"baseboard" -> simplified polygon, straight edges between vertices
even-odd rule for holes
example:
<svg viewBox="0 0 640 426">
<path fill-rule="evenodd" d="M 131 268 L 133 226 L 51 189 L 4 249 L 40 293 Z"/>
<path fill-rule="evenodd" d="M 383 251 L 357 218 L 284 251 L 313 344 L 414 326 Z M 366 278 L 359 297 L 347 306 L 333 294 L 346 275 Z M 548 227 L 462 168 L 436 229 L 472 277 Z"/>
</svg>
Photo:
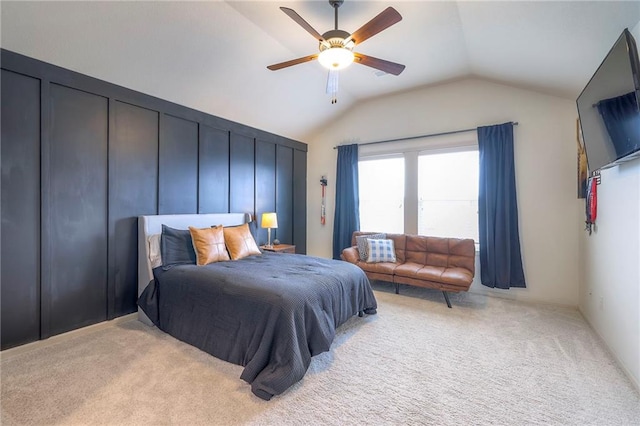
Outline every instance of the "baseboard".
<svg viewBox="0 0 640 426">
<path fill-rule="evenodd" d="M 570 304 L 545 300 L 541 300 L 534 297 L 529 296 L 525 294 L 507 293 L 509 291 L 516 291 L 519 289 L 505 290 L 501 291 L 497 290 L 492 290 L 488 288 L 486 290 L 473 287 L 469 289 L 468 293 L 472 294 L 498 298 L 520 302 L 537 304 L 560 307 L 578 310 L 578 304 Z"/>
<path fill-rule="evenodd" d="M 87 335 L 113 326 L 131 321 L 136 320 L 138 315 L 137 312 L 116 318 L 112 320 L 102 322 L 54 336 L 44 340 L 41 340 L 26 344 L 9 349 L 0 352 L 0 358 L 2 362 L 33 350 L 40 349 L 81 336 Z"/>
<path fill-rule="evenodd" d="M 578 306 L 578 311 L 582 317 L 592 330 L 597 337 L 602 343 L 611 356 L 615 361 L 618 366 L 624 373 L 630 381 L 635 388 L 639 395 L 640 393 L 640 383 L 631 373 L 621 361 L 615 352 L 614 352 L 600 333 L 593 325 L 589 320 L 582 310 Z"/>
</svg>

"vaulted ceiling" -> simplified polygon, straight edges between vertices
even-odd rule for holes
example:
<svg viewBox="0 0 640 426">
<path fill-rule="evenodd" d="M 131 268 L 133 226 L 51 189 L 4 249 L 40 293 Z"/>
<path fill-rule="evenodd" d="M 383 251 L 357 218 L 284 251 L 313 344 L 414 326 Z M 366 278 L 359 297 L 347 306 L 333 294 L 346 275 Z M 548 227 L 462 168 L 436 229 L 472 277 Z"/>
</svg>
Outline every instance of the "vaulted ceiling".
<svg viewBox="0 0 640 426">
<path fill-rule="evenodd" d="M 4 48 L 216 115 L 279 134 L 302 140 L 367 99 L 472 76 L 575 99 L 624 28 L 637 26 L 640 19 L 640 2 L 594 2 L 366 1 L 346 0 L 339 10 L 339 28 L 353 32 L 388 6 L 393 6 L 403 17 L 402 21 L 359 45 L 356 50 L 364 54 L 404 64 L 407 68 L 400 76 L 382 75 L 374 69 L 355 64 L 341 72 L 338 103 L 332 106 L 325 92 L 327 73 L 316 61 L 273 72 L 265 66 L 318 52 L 318 44 L 311 36 L 280 10 L 280 5 L 292 8 L 320 33 L 333 28 L 334 11 L 327 1 L 317 1 L 106 2 L 1 2 L 1 44 Z"/>
</svg>

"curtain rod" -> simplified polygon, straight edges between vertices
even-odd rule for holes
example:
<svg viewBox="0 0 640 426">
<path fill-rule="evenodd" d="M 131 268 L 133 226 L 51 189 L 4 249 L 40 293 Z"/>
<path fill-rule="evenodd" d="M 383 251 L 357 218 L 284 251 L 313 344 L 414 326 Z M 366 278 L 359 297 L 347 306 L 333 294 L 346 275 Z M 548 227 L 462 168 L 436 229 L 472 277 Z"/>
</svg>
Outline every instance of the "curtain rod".
<svg viewBox="0 0 640 426">
<path fill-rule="evenodd" d="M 356 144 L 359 146 L 371 145 L 376 144 L 393 142 L 409 140 L 439 136 L 461 133 L 475 131 L 479 128 L 478 127 L 472 128 L 445 132 L 429 134 L 414 136 L 385 140 L 370 142 Z M 517 122 L 511 122 L 516 127 L 519 123 Z M 337 149 L 339 147 L 334 145 L 333 149 Z"/>
</svg>

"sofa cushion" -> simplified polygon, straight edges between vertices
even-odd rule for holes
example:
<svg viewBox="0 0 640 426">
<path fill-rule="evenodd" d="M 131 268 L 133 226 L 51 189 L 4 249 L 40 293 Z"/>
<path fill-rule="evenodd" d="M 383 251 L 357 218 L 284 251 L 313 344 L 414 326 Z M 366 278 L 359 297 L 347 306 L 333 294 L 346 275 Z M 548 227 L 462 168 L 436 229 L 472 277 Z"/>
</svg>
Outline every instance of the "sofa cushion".
<svg viewBox="0 0 640 426">
<path fill-rule="evenodd" d="M 449 253 L 449 242 L 450 238 L 436 237 L 427 237 L 427 244 L 426 251 L 430 253 L 436 253 L 448 255 Z"/>
<path fill-rule="evenodd" d="M 406 260 L 405 251 L 407 235 L 403 234 L 389 234 L 388 232 L 386 238 L 393 240 L 395 248 L 396 260 L 397 263 L 404 263 Z"/>
<path fill-rule="evenodd" d="M 466 286 L 470 285 L 473 279 L 473 275 L 468 269 L 455 267 L 453 268 L 446 268 L 443 272 L 439 280 L 444 283 L 455 285 Z"/>
<path fill-rule="evenodd" d="M 356 247 L 348 247 L 343 250 L 341 254 L 341 259 L 342 259 L 350 263 L 356 264 L 360 261 L 358 251 Z"/>
<path fill-rule="evenodd" d="M 359 261 L 355 264 L 366 272 L 369 272 L 379 274 L 384 274 L 393 275 L 394 271 L 400 264 L 387 262 L 379 263 L 368 263 Z"/>
<path fill-rule="evenodd" d="M 447 254 L 435 253 L 426 253 L 426 260 L 425 265 L 429 265 L 443 267 L 449 267 L 449 257 Z"/>
<path fill-rule="evenodd" d="M 461 267 L 469 270 L 471 274 L 475 274 L 475 262 L 476 248 L 473 240 L 465 239 L 455 239 L 451 238 L 449 242 L 450 254 L 449 263 L 448 267 Z"/>
<path fill-rule="evenodd" d="M 394 274 L 396 275 L 408 277 L 416 277 L 418 271 L 424 267 L 424 264 L 417 263 L 411 262 L 406 262 L 400 265 L 394 270 Z"/>
<path fill-rule="evenodd" d="M 474 256 L 470 257 L 471 256 L 457 256 L 455 255 L 449 256 L 449 260 L 448 267 L 453 268 L 462 268 L 468 270 L 473 275 L 475 272 L 475 248 L 474 251 Z"/>
<path fill-rule="evenodd" d="M 438 282 L 446 268 L 442 267 L 434 266 L 425 266 L 418 271 L 417 272 L 415 278 L 430 281 L 434 281 Z"/>
<path fill-rule="evenodd" d="M 405 262 L 411 262 L 423 265 L 427 263 L 426 259 L 427 253 L 427 238 L 429 237 L 414 235 L 407 235 L 406 239 L 405 256 Z"/>
</svg>

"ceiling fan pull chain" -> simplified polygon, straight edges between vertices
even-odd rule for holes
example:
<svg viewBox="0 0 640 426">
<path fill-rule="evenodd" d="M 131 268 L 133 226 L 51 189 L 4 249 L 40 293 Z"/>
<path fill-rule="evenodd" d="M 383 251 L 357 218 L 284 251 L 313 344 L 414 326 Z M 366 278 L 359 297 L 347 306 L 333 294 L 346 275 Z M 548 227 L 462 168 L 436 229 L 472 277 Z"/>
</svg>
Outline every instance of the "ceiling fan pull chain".
<svg viewBox="0 0 640 426">
<path fill-rule="evenodd" d="M 339 79 L 339 75 L 337 70 L 329 70 L 327 82 L 326 93 L 331 95 L 331 104 L 336 104 L 337 102 L 338 85 Z"/>
</svg>

